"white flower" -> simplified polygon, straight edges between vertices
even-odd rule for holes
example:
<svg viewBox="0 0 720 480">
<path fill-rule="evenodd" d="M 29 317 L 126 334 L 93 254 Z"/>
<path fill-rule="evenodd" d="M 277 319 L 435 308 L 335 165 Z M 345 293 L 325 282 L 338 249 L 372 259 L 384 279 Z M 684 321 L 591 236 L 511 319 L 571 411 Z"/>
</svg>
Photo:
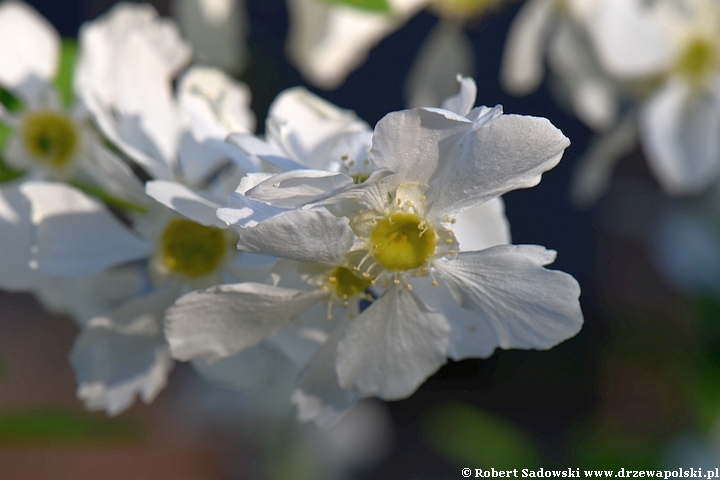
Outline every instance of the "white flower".
<svg viewBox="0 0 720 480">
<path fill-rule="evenodd" d="M 555 0 L 528 0 L 520 9 L 512 23 L 507 37 L 501 66 L 500 79 L 504 88 L 514 95 L 525 95 L 537 90 L 546 72 L 544 66 L 546 59 L 553 75 L 563 86 L 554 90 L 570 105 L 574 114 L 587 125 L 597 131 L 606 130 L 614 124 L 619 110 L 619 87 L 600 66 L 585 27 L 592 22 L 588 18 L 602 0 L 569 0 L 560 2 Z"/>
<path fill-rule="evenodd" d="M 661 1 L 649 3 L 637 1 L 604 0 L 599 2 L 588 21 L 588 28 L 604 68 L 611 74 L 624 81 L 641 82 L 653 87 L 639 109 L 639 135 L 651 169 L 667 193 L 678 195 L 698 193 L 717 181 L 720 168 L 720 107 L 718 100 L 720 93 L 720 7 L 717 2 L 705 0 Z"/>
<path fill-rule="evenodd" d="M 87 288 L 87 278 L 97 281 L 113 272 L 143 269 L 140 285 L 133 282 L 125 297 L 102 303 L 108 308 L 82 308 L 83 327 L 70 356 L 78 379 L 78 395 L 90 409 L 103 409 L 114 415 L 128 408 L 138 395 L 149 403 L 164 386 L 173 363 L 162 330 L 163 311 L 182 293 L 225 281 L 264 280 L 270 267 L 260 264 L 254 269 L 245 269 L 235 246 L 238 237 L 213 214 L 229 192 L 225 182 L 237 183 L 237 178 L 244 173 L 229 155 L 236 154 L 245 167 L 254 168 L 254 162 L 233 151 L 222 141 L 230 129 L 251 128 L 254 120 L 247 108 L 250 99 L 246 88 L 213 68 L 191 68 L 179 82 L 177 96 L 173 89 L 173 78 L 188 60 L 189 53 L 173 24 L 157 18 L 157 14 L 148 6 L 120 5 L 94 23 L 84 25 L 81 36 L 76 86 L 99 128 L 122 153 L 161 181 L 147 183 L 149 197 L 141 186 L 139 203 L 143 208 L 122 213 L 122 222 L 99 202 L 61 184 L 27 182 L 20 188 L 32 207 L 36 248 L 31 259 L 41 273 L 75 278 L 42 297 L 49 306 L 72 309 L 59 294 L 72 290 L 74 300 L 98 292 Z M 154 202 L 152 195 L 167 207 Z"/>
<path fill-rule="evenodd" d="M 18 193 L 24 183 L 36 181 L 65 181 L 85 190 L 90 190 L 118 204 L 136 206 L 144 201 L 143 188 L 127 165 L 108 149 L 90 123 L 80 104 L 69 110 L 61 102 L 59 94 L 51 83 L 57 74 L 60 57 L 60 37 L 49 23 L 30 7 L 20 2 L 7 2 L 0 5 L 0 41 L 3 51 L 0 57 L 0 85 L 18 99 L 19 107 L 6 109 L 0 106 L 0 122 L 10 128 L 10 135 L 2 152 L 4 163 L 17 170 L 15 180 L 1 185 L 3 201 L 2 217 L 7 226 L 4 230 L 2 244 L 6 265 L 0 284 L 3 288 L 18 289 L 39 293 L 55 281 L 50 278 L 31 269 L 33 239 L 33 229 L 37 227 L 38 216 L 31 216 L 29 207 Z"/>
<path fill-rule="evenodd" d="M 390 113 L 376 125 L 368 158 L 373 168 L 396 172 L 362 188 L 333 195 L 333 182 L 317 182 L 331 194 L 321 195 L 328 208 L 252 211 L 257 224 L 242 231 L 239 245 L 244 249 L 272 254 L 304 263 L 298 269 L 304 288 L 251 284 L 225 285 L 183 296 L 169 312 L 165 328 L 174 356 L 181 358 L 216 358 L 234 354 L 283 329 L 311 304 L 323 300 L 331 315 L 334 308 L 346 305 L 346 313 L 333 327 L 328 339 L 308 362 L 292 398 L 299 408 L 299 418 L 326 425 L 332 423 L 360 397 L 372 395 L 391 400 L 408 396 L 449 358 L 488 357 L 495 348 L 548 348 L 576 334 L 582 323 L 578 284 L 567 274 L 542 268 L 553 261 L 555 254 L 541 247 L 500 245 L 503 235 L 491 236 L 488 245 L 478 241 L 465 247 L 458 237 L 463 230 L 504 225 L 501 203 L 487 203 L 486 217 L 474 219 L 464 215 L 510 190 L 537 185 L 541 174 L 558 163 L 569 141 L 545 119 L 502 114 L 501 107 L 468 109 L 461 115 L 442 109 L 417 109 Z M 313 188 L 300 192 L 291 180 L 311 177 L 310 172 L 278 174 L 286 183 L 269 178 L 257 199 L 250 188 L 245 195 L 254 200 L 242 208 L 262 207 L 262 198 L 281 204 L 284 189 L 292 204 Z M 360 313 L 359 302 L 366 299 L 369 291 L 378 297 Z M 468 97 L 461 94 L 450 103 L 462 104 Z M 194 320 L 201 312 L 205 321 L 201 325 Z M 454 225 L 462 224 L 456 236 Z"/>
</svg>

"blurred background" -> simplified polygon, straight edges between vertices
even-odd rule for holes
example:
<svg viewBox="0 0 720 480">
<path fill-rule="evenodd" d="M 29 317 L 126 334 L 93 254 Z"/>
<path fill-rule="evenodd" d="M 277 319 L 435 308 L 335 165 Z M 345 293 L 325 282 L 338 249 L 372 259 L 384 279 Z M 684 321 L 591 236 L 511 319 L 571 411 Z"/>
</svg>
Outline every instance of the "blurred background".
<svg viewBox="0 0 720 480">
<path fill-rule="evenodd" d="M 648 238 L 668 213 L 695 208 L 689 201 L 666 198 L 648 172 L 640 149 L 622 159 L 614 173 L 612 189 L 591 209 L 578 210 L 570 204 L 568 189 L 572 168 L 591 140 L 591 131 L 555 103 L 545 82 L 536 93 L 520 98 L 509 96 L 499 85 L 498 74 L 506 33 L 521 3 L 515 1 L 465 26 L 475 53 L 478 104 L 504 106 L 505 112 L 548 117 L 572 142 L 559 166 L 544 175 L 541 185 L 504 196 L 514 244 L 540 244 L 559 252 L 552 267 L 572 274 L 581 284 L 585 326 L 577 336 L 548 351 L 497 351 L 490 359 L 449 362 L 410 398 L 394 402 L 368 401 L 328 433 L 256 413 L 248 415 L 244 396 L 207 385 L 187 364 L 174 369 L 167 387 L 151 406 L 138 403 L 117 418 L 85 411 L 75 396 L 75 382 L 66 358 L 78 329 L 70 319 L 46 314 L 29 295 L 0 293 L 0 478 L 97 479 L 459 479 L 461 468 L 513 468 L 648 469 L 678 467 L 714 467 L 720 463 L 720 302 L 710 289 L 690 289 L 669 279 L 653 258 L 659 249 L 670 248 L 666 255 L 685 255 L 683 244 L 660 248 Z M 336 91 L 307 88 L 339 106 L 351 109 L 372 126 L 387 112 L 404 108 L 403 83 L 423 39 L 439 20 L 423 11 L 373 49 L 365 63 Z M 284 56 L 289 17 L 284 0 L 246 0 L 249 59 L 240 78 L 249 85 L 260 133 L 271 101 L 282 89 L 306 83 Z M 115 1 L 31 0 L 32 4 L 66 37 L 75 37 L 81 23 L 106 11 Z M 161 15 L 172 11 L 168 1 L 153 1 Z"/>
</svg>

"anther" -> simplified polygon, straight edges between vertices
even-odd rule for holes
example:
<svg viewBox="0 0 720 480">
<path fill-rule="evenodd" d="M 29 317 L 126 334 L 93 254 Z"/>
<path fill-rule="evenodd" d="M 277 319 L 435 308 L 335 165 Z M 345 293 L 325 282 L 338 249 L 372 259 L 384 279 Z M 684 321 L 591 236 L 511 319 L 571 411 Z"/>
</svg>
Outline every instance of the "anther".
<svg viewBox="0 0 720 480">
<path fill-rule="evenodd" d="M 345 154 L 341 156 L 341 158 L 343 161 L 348 160 L 349 156 L 349 154 Z"/>
<path fill-rule="evenodd" d="M 420 197 L 419 200 L 420 202 L 424 202 L 426 200 L 426 196 L 424 195 Z"/>
<path fill-rule="evenodd" d="M 450 244 L 454 242 L 453 241 L 451 238 L 447 238 L 449 239 L 446 239 L 446 243 Z"/>
<path fill-rule="evenodd" d="M 400 280 L 396 278 L 396 279 L 393 280 L 393 283 L 396 285 L 400 284 Z"/>
<path fill-rule="evenodd" d="M 406 286 L 408 291 L 412 291 L 413 289 L 412 290 L 412 285 L 408 284 Z"/>
<path fill-rule="evenodd" d="M 434 280 L 430 283 L 434 286 L 439 286 L 439 284 L 437 280 Z"/>
<path fill-rule="evenodd" d="M 421 274 L 423 275 L 427 274 L 428 270 L 426 267 L 422 267 L 424 268 L 421 268 Z"/>
<path fill-rule="evenodd" d="M 365 278 L 369 278 L 370 276 L 371 275 L 367 272 L 363 272 L 362 275 Z"/>
</svg>

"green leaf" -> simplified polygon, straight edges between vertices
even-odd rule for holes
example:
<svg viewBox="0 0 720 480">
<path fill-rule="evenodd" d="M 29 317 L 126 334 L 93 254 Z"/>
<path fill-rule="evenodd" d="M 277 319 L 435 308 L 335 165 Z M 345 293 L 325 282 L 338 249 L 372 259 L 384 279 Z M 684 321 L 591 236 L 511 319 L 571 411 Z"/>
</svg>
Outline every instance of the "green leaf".
<svg viewBox="0 0 720 480">
<path fill-rule="evenodd" d="M 55 80 L 55 85 L 57 86 L 63 101 L 66 106 L 72 105 L 74 100 L 73 83 L 73 74 L 78 51 L 78 45 L 77 40 L 70 38 L 66 38 L 62 40 L 61 56 L 58 74 Z"/>
<path fill-rule="evenodd" d="M 70 184 L 87 194 L 100 200 L 109 206 L 123 210 L 141 213 L 146 213 L 148 208 L 117 196 L 92 185 L 83 182 L 73 181 Z"/>
<path fill-rule="evenodd" d="M 443 455 L 463 467 L 481 468 L 512 469 L 521 464 L 524 468 L 537 468 L 542 466 L 542 456 L 533 440 L 518 427 L 479 409 L 460 403 L 447 403 L 436 410 L 427 420 L 424 431 L 427 442 Z"/>
<path fill-rule="evenodd" d="M 11 181 L 23 175 L 23 171 L 14 169 L 6 165 L 2 157 L 2 149 L 9 138 L 11 134 L 10 128 L 0 123 L 0 183 L 3 183 Z"/>
<path fill-rule="evenodd" d="M 23 102 L 18 98 L 10 92 L 1 87 L 0 88 L 0 102 L 7 110 L 11 112 L 15 112 L 23 109 Z"/>
<path fill-rule="evenodd" d="M 390 7 L 386 0 L 325 0 L 326 3 L 333 5 L 343 5 L 362 10 L 375 12 L 390 13 Z"/>
<path fill-rule="evenodd" d="M 36 446 L 59 445 L 74 445 L 132 443 L 138 442 L 142 436 L 142 430 L 138 424 L 123 418 L 116 418 L 110 419 L 98 414 L 93 414 L 85 412 L 72 412 L 53 409 L 32 411 L 8 412 L 0 413 L 0 446 Z"/>
</svg>

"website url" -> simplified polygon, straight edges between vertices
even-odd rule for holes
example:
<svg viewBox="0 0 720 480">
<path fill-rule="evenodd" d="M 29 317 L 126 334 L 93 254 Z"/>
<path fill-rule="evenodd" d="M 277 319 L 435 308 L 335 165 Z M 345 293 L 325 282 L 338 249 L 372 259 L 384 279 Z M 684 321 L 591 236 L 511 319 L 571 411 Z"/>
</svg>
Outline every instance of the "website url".
<svg viewBox="0 0 720 480">
<path fill-rule="evenodd" d="M 569 468 L 561 470 L 546 470 L 542 468 L 538 470 L 527 469 L 497 470 L 493 468 L 489 469 L 474 469 L 466 468 L 462 469 L 462 476 L 466 478 L 470 477 L 479 478 L 594 478 L 654 478 L 666 480 L 673 478 L 689 478 L 720 479 L 720 470 L 717 466 L 715 469 L 690 468 L 680 468 L 672 470 L 627 470 L 622 467 L 619 471 L 609 470 L 582 470 L 578 468 Z"/>
</svg>

